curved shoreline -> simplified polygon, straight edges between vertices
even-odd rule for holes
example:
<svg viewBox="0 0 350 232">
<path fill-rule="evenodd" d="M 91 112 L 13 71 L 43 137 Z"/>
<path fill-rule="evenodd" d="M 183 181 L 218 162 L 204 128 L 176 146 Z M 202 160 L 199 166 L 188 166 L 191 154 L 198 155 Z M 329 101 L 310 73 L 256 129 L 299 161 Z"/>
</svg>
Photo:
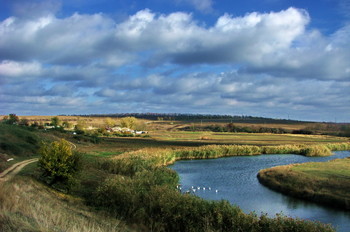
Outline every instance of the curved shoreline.
<svg viewBox="0 0 350 232">
<path fill-rule="evenodd" d="M 334 208 L 349 210 L 350 208 L 350 183 L 349 176 L 339 177 L 335 180 L 332 179 L 309 174 L 294 169 L 307 167 L 315 163 L 313 162 L 308 163 L 284 165 L 266 169 L 260 170 L 257 176 L 258 179 L 261 184 L 273 190 L 284 194 L 290 196 L 320 204 Z M 349 157 L 344 159 L 339 159 L 326 162 L 319 162 L 319 164 L 333 164 L 329 162 L 346 162 L 349 167 L 350 165 L 350 161 Z M 326 168 L 325 171 L 332 172 L 331 168 Z"/>
<path fill-rule="evenodd" d="M 138 213 L 137 221 L 146 226 L 152 226 L 156 224 L 165 231 L 201 231 L 206 225 L 209 231 L 291 231 L 291 227 L 296 231 L 336 231 L 331 225 L 280 215 L 275 218 L 270 218 L 266 216 L 258 216 L 254 214 L 246 214 L 238 207 L 224 200 L 218 201 L 210 201 L 188 194 L 181 194 L 176 188 L 179 182 L 179 178 L 175 171 L 170 170 L 166 166 L 179 160 L 190 159 L 207 159 L 234 156 L 260 155 L 269 153 L 276 154 L 289 154 L 293 153 L 308 156 L 314 156 L 313 152 L 326 147 L 324 156 L 329 155 L 328 150 L 339 150 L 344 147 L 349 151 L 350 143 L 340 144 L 310 145 L 253 146 L 247 145 L 211 145 L 188 149 L 164 149 L 150 148 L 124 153 L 112 158 L 107 158 L 99 163 L 99 168 L 112 175 L 99 184 L 95 197 L 96 201 L 92 202 L 97 206 L 115 212 L 131 221 L 135 220 L 135 212 Z M 152 221 L 148 215 L 152 215 Z"/>
</svg>

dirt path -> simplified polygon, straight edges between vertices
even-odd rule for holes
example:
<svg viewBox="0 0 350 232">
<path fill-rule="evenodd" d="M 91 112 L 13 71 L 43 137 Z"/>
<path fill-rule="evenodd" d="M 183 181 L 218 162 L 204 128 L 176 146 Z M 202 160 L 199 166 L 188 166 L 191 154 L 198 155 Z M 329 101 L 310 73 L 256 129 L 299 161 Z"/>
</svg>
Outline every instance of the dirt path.
<svg viewBox="0 0 350 232">
<path fill-rule="evenodd" d="M 17 163 L 5 170 L 1 173 L 0 174 L 0 182 L 4 181 L 8 181 L 9 180 L 19 172 L 22 168 L 31 163 L 39 161 L 38 160 L 38 158 L 33 158 L 35 159 L 31 159 L 27 160 Z"/>
</svg>

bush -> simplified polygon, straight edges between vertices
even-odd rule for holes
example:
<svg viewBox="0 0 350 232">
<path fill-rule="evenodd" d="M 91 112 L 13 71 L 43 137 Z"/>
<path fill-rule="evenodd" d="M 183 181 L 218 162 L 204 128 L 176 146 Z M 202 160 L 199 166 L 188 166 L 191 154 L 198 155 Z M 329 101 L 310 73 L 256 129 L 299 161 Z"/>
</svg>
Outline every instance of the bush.
<svg viewBox="0 0 350 232">
<path fill-rule="evenodd" d="M 61 139 L 60 141 L 56 141 L 48 144 L 44 143 L 41 147 L 39 151 L 40 157 L 38 164 L 40 168 L 42 177 L 45 182 L 53 186 L 57 184 L 65 190 L 69 190 L 74 181 L 74 176 L 80 169 L 81 164 L 80 159 L 80 154 L 72 151 L 71 145 L 67 140 Z"/>
</svg>

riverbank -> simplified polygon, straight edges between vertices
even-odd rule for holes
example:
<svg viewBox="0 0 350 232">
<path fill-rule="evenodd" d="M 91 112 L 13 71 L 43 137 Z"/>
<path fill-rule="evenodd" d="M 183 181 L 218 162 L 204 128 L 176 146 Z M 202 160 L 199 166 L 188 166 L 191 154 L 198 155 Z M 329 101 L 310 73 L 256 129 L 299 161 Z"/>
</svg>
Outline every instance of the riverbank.
<svg viewBox="0 0 350 232">
<path fill-rule="evenodd" d="M 155 149 L 150 148 L 121 154 L 117 156 L 99 161 L 98 168 L 108 173 L 110 177 L 98 183 L 97 190 L 88 195 L 90 200 L 92 193 L 94 197 L 94 201 L 90 203 L 98 207 L 102 207 L 112 212 L 116 212 L 131 222 L 141 224 L 148 228 L 158 231 L 197 231 L 206 227 L 205 231 L 287 231 L 296 227 L 298 231 L 333 231 L 330 227 L 318 223 L 285 217 L 269 218 L 245 213 L 237 207 L 230 204 L 226 201 L 206 201 L 195 196 L 179 193 L 176 189 L 179 179 L 176 173 L 165 166 L 173 163 L 178 160 L 191 159 L 206 159 L 233 156 L 241 156 L 265 154 L 298 154 L 306 156 L 322 155 L 327 156 L 331 154 L 330 150 L 345 150 L 350 148 L 350 143 L 339 143 L 335 144 L 311 145 L 252 146 L 246 145 L 210 145 L 193 148 L 177 149 Z"/>
<path fill-rule="evenodd" d="M 120 163 L 120 170 L 130 165 L 125 166 L 124 162 L 128 163 L 129 157 L 136 157 L 142 160 L 146 160 L 156 166 L 164 166 L 172 164 L 178 160 L 195 159 L 209 159 L 234 156 L 250 156 L 268 154 L 295 154 L 309 157 L 322 156 L 328 156 L 332 155 L 332 151 L 350 150 L 350 143 L 346 142 L 347 143 L 336 143 L 318 144 L 320 145 L 313 144 L 309 145 L 303 144 L 288 145 L 266 146 L 242 145 L 209 145 L 192 148 L 174 149 L 152 148 L 141 149 L 136 151 L 128 152 L 118 156 L 114 157 L 111 161 L 116 163 Z"/>
<path fill-rule="evenodd" d="M 325 162 L 314 162 L 281 166 L 271 168 L 262 170 L 258 173 L 258 178 L 260 183 L 276 191 L 281 192 L 287 195 L 334 207 L 349 210 L 350 208 L 350 158 L 346 158 Z"/>
</svg>

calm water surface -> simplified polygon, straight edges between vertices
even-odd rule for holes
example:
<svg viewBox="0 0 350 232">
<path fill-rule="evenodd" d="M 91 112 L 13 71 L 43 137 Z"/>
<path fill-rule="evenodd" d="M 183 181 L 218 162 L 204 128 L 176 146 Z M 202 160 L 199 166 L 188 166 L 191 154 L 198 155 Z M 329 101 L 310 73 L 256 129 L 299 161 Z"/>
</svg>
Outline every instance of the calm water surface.
<svg viewBox="0 0 350 232">
<path fill-rule="evenodd" d="M 256 176 L 259 170 L 281 165 L 296 163 L 328 161 L 332 159 L 350 157 L 350 151 L 341 151 L 330 157 L 308 157 L 297 155 L 269 155 L 253 156 L 233 157 L 203 160 L 192 160 L 178 161 L 173 165 L 169 166 L 179 174 L 183 191 L 189 190 L 193 186 L 196 190 L 195 194 L 203 198 L 213 200 L 218 200 L 225 199 L 238 206 L 246 213 L 254 211 L 259 215 L 263 212 L 272 217 L 281 212 L 287 216 L 320 221 L 324 223 L 330 223 L 337 228 L 340 232 L 350 231 L 350 213 L 343 210 L 337 210 L 289 197 L 273 191 L 260 184 Z"/>
</svg>

